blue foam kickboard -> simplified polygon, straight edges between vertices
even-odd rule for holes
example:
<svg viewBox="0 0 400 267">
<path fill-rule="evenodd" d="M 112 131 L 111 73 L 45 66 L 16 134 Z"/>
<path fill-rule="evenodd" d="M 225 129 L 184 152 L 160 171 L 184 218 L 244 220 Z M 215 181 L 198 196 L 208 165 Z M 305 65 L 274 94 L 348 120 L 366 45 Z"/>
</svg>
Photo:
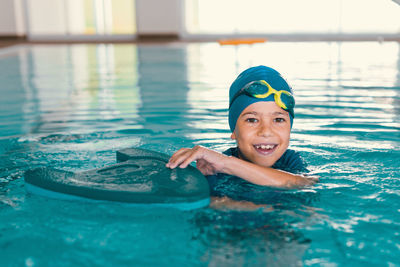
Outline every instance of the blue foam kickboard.
<svg viewBox="0 0 400 267">
<path fill-rule="evenodd" d="M 26 171 L 24 176 L 27 190 L 33 193 L 55 198 L 74 200 L 84 200 L 113 201 L 136 205 L 168 206 L 186 209 L 200 208 L 208 205 L 210 200 L 209 186 L 206 179 L 196 168 L 189 166 L 184 169 L 177 168 L 172 170 L 165 167 L 170 156 L 157 152 L 135 148 L 127 148 L 117 152 L 117 164 L 97 169 L 76 173 L 46 167 L 42 167 Z"/>
</svg>

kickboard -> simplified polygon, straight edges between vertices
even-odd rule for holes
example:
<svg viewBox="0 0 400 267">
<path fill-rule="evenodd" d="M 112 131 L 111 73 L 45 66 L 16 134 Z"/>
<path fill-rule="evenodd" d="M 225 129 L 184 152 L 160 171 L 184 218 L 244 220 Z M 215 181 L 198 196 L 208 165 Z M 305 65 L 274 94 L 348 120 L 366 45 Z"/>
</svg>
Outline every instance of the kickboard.
<svg viewBox="0 0 400 267">
<path fill-rule="evenodd" d="M 42 167 L 26 171 L 24 176 L 26 187 L 29 192 L 55 198 L 68 199 L 111 201 L 137 205 L 171 206 L 183 209 L 189 209 L 200 208 L 208 205 L 210 201 L 209 185 L 206 179 L 196 168 L 189 166 L 184 169 L 176 168 L 171 170 L 165 166 L 169 159 L 168 155 L 148 150 L 132 148 L 117 151 L 117 163 L 113 165 L 78 173 L 70 172 L 52 168 Z"/>
</svg>

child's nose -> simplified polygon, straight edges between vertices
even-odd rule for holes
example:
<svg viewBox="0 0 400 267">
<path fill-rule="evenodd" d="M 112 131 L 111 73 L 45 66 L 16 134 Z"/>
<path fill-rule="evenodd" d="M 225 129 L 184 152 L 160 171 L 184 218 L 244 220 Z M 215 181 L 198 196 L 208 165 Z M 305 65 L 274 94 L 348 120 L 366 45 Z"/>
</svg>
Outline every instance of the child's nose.
<svg viewBox="0 0 400 267">
<path fill-rule="evenodd" d="M 270 124 L 270 123 L 263 121 L 260 123 L 259 134 L 258 132 L 259 136 L 268 137 L 273 135 L 272 128 Z"/>
</svg>

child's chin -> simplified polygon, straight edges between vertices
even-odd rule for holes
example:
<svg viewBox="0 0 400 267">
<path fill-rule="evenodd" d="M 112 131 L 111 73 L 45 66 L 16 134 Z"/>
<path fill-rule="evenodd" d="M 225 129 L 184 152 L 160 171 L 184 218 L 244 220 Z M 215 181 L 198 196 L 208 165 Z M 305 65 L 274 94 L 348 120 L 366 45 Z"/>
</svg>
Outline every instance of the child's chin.
<svg viewBox="0 0 400 267">
<path fill-rule="evenodd" d="M 259 159 L 257 159 L 253 161 L 253 163 L 263 167 L 272 167 L 276 161 L 271 159 L 272 160 Z"/>
</svg>

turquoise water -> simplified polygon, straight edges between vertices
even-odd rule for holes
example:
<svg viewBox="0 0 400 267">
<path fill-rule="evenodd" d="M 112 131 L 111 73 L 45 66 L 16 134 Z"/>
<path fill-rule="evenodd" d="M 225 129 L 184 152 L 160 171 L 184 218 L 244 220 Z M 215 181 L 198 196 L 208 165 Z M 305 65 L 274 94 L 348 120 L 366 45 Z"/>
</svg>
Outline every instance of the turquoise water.
<svg viewBox="0 0 400 267">
<path fill-rule="evenodd" d="M 235 47 L 210 43 L 194 44 L 146 45 L 52 45 L 18 46 L 0 49 L 0 266 L 309 266 L 393 266 L 400 265 L 400 56 L 399 43 L 335 43 L 306 43 L 272 43 Z M 215 210 L 208 208 L 192 211 L 153 208 L 149 209 L 128 207 L 115 203 L 87 203 L 48 199 L 26 193 L 23 178 L 24 171 L 39 166 L 50 166 L 75 172 L 114 164 L 116 150 L 134 146 L 170 154 L 179 148 L 200 145 L 222 151 L 232 146 L 227 120 L 227 88 L 239 72 L 248 67 L 259 64 L 271 66 L 283 73 L 295 89 L 297 108 L 292 134 L 291 147 L 301 152 L 313 173 L 320 176 L 320 183 L 311 188 L 284 192 L 278 199 L 265 199 L 267 209 L 256 211 Z"/>
</svg>

